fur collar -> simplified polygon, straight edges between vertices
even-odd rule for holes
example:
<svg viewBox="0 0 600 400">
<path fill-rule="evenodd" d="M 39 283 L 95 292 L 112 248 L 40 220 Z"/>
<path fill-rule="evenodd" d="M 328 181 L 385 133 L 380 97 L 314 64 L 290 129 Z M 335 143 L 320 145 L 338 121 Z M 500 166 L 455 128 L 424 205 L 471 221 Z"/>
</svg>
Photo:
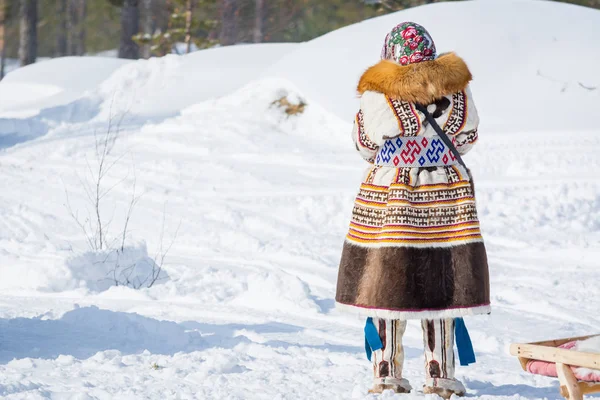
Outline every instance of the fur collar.
<svg viewBox="0 0 600 400">
<path fill-rule="evenodd" d="M 430 104 L 442 97 L 464 90 L 472 79 L 472 75 L 463 59 L 453 53 L 446 53 L 433 60 L 402 66 L 392 61 L 384 60 L 366 70 L 360 79 L 357 89 L 361 95 L 366 91 L 376 91 L 393 98 L 413 103 Z"/>
</svg>

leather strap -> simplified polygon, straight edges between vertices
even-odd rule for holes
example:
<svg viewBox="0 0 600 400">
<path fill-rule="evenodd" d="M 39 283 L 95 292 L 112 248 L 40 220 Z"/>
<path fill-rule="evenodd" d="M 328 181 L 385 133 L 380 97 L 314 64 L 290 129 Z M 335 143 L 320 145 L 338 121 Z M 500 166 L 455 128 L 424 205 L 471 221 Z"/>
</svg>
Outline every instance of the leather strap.
<svg viewBox="0 0 600 400">
<path fill-rule="evenodd" d="M 417 110 L 424 114 L 427 120 L 434 129 L 439 136 L 442 141 L 447 145 L 454 155 L 460 164 L 467 169 L 466 165 L 457 149 L 452 142 L 452 141 L 439 125 L 433 117 L 429 112 L 426 107 L 420 104 L 415 104 Z"/>
</svg>

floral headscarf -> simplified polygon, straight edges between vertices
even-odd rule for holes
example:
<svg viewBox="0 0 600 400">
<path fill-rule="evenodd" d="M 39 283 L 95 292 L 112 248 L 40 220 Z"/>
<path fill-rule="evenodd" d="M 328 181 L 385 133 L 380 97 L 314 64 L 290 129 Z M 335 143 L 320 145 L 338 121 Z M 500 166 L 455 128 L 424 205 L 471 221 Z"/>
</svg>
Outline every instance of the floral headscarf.
<svg viewBox="0 0 600 400">
<path fill-rule="evenodd" d="M 411 22 L 403 22 L 395 27 L 386 36 L 381 55 L 382 59 L 394 61 L 402 65 L 406 65 L 423 61 L 428 61 L 436 59 L 436 48 L 432 38 L 425 28 L 418 24 Z"/>
</svg>

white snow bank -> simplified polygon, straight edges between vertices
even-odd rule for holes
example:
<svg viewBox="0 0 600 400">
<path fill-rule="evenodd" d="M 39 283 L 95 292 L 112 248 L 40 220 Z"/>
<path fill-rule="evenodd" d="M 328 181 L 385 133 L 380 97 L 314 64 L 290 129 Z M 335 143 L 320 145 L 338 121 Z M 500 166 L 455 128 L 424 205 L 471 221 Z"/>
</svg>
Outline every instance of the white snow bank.
<svg viewBox="0 0 600 400">
<path fill-rule="evenodd" d="M 110 107 L 124 110 L 133 115 L 154 117 L 174 114 L 186 107 L 205 100 L 229 94 L 259 76 L 261 72 L 288 52 L 295 48 L 297 44 L 263 44 L 259 45 L 242 45 L 219 48 L 196 52 L 184 56 L 168 55 L 164 57 L 138 61 L 124 66 L 113 73 L 111 77 L 100 85 L 98 91 L 101 98 L 106 99 L 103 108 L 106 113 Z"/>
<path fill-rule="evenodd" d="M 194 124 L 204 134 L 186 138 L 206 143 L 206 150 L 214 152 L 223 151 L 223 155 L 234 149 L 247 153 L 270 151 L 269 157 L 271 161 L 278 159 L 278 151 L 284 148 L 296 148 L 298 151 L 313 147 L 317 150 L 324 144 L 336 146 L 347 137 L 346 132 L 347 124 L 339 120 L 325 108 L 307 98 L 294 84 L 282 79 L 275 78 L 252 81 L 233 93 L 214 100 L 202 102 L 183 109 L 178 117 L 158 125 L 145 128 L 152 131 L 167 129 L 175 121 L 179 126 L 183 123 Z M 305 102 L 305 108 L 301 113 L 294 115 L 286 115 L 287 106 L 277 103 L 281 98 L 293 105 Z M 229 131 L 225 138 L 220 132 L 222 128 Z"/>
<path fill-rule="evenodd" d="M 311 297 L 310 290 L 307 284 L 296 277 L 285 273 L 277 275 L 270 273 L 262 273 L 249 276 L 245 290 L 237 297 L 232 301 L 232 305 L 240 307 L 248 307 L 263 310 L 283 311 L 287 313 L 292 312 L 302 314 L 309 312 L 321 312 L 320 308 Z"/>
<path fill-rule="evenodd" d="M 579 351 L 587 352 L 592 353 L 600 353 L 600 336 L 596 336 L 585 340 L 578 341 L 576 344 L 575 349 Z"/>
<path fill-rule="evenodd" d="M 600 11 L 582 7 L 547 1 L 509 0 L 475 1 L 438 3 L 406 10 L 369 20 L 343 28 L 306 43 L 286 56 L 264 74 L 285 77 L 293 82 L 310 97 L 347 121 L 351 121 L 358 107 L 355 89 L 361 73 L 379 60 L 380 49 L 386 33 L 401 21 L 412 20 L 425 26 L 433 36 L 439 53 L 454 51 L 466 60 L 474 76 L 473 91 L 482 119 L 482 130 L 560 130 L 597 129 L 595 116 L 600 102 L 600 76 L 596 69 L 600 62 L 600 52 L 596 51 L 600 40 Z"/>
<path fill-rule="evenodd" d="M 282 44 L 239 45 L 201 51 L 182 56 L 168 55 L 164 57 L 135 61 L 98 57 L 65 57 L 31 65 L 12 72 L 0 84 L 0 117 L 16 118 L 34 115 L 42 109 L 64 105 L 82 98 L 98 98 L 107 110 L 112 104 L 115 110 L 127 111 L 129 115 L 154 116 L 171 114 L 187 106 L 203 100 L 227 94 L 259 76 L 262 71 L 298 45 L 292 43 Z"/>
<path fill-rule="evenodd" d="M 68 251 L 56 248 L 44 256 L 37 257 L 25 250 L 20 250 L 20 256 L 16 258 L 5 258 L 0 268 L 2 279 L 0 285 L 3 289 L 12 288 L 19 290 L 36 290 L 48 293 L 70 291 L 76 291 L 82 293 L 95 293 L 104 292 L 112 288 L 116 292 L 115 286 L 119 286 L 124 288 L 143 289 L 148 287 L 151 281 L 155 279 L 154 287 L 163 284 L 169 280 L 169 275 L 157 262 L 161 255 L 149 256 L 145 241 L 126 245 L 123 250 L 118 249 L 91 251 L 73 253 L 72 248 Z M 27 242 L 34 235 L 27 233 L 26 238 L 18 238 L 13 232 L 9 232 L 10 236 L 6 237 L 0 236 L 0 244 L 20 241 Z M 18 269 L 9 263 L 19 260 L 29 259 L 31 264 L 28 268 Z M 0 257 L 9 255 L 0 247 Z"/>
<path fill-rule="evenodd" d="M 97 293 L 106 290 L 113 286 L 125 286 L 136 288 L 147 287 L 155 277 L 157 283 L 163 283 L 168 277 L 167 273 L 159 267 L 153 259 L 148 256 L 147 245 L 143 242 L 133 246 L 125 246 L 123 250 L 118 249 L 114 250 L 92 251 L 75 256 L 67 261 L 67 267 L 70 273 L 70 279 L 64 279 L 64 283 L 69 289 L 76 288 L 86 288 Z"/>
<path fill-rule="evenodd" d="M 94 89 L 119 67 L 131 62 L 127 60 L 97 57 L 64 57 L 36 63 L 16 70 L 8 74 L 0 83 L 0 118 L 9 115 L 35 115 L 40 109 L 59 106 L 74 101 L 86 92 Z"/>
<path fill-rule="evenodd" d="M 104 57 L 80 57 L 71 56 L 50 59 L 46 61 L 35 63 L 18 69 L 8 74 L 2 81 L 2 85 L 9 83 L 31 83 L 57 86 L 63 89 L 76 90 L 85 90 L 97 85 L 105 79 L 117 68 L 121 66 L 133 62 L 129 60 Z"/>
</svg>

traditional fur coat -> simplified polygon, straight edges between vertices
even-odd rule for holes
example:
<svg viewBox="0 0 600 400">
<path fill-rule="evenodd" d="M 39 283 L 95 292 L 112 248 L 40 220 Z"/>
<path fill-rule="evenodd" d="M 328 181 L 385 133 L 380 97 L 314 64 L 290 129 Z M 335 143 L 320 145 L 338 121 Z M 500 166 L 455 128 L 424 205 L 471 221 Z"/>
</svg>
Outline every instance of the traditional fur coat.
<svg viewBox="0 0 600 400">
<path fill-rule="evenodd" d="M 391 139 L 412 142 L 401 154 L 404 165 L 420 157 L 419 153 L 436 133 L 423 114 L 415 109 L 415 103 L 425 105 L 446 134 L 454 139 L 459 152 L 464 155 L 477 140 L 478 115 L 469 89 L 471 74 L 463 59 L 450 52 L 432 61 L 402 66 L 391 61 L 383 60 L 366 71 L 360 79 L 358 90 L 361 95 L 361 107 L 356 117 L 352 135 L 358 151 L 371 165 L 367 170 L 355 201 L 350 227 L 344 244 L 339 271 L 336 300 L 340 308 L 356 311 L 362 315 L 390 319 L 435 319 L 489 313 L 489 283 L 487 259 L 477 215 L 473 183 L 469 171 L 459 164 L 428 167 L 398 167 L 377 165 L 376 158 Z M 454 157 L 448 150 L 439 157 Z"/>
</svg>

